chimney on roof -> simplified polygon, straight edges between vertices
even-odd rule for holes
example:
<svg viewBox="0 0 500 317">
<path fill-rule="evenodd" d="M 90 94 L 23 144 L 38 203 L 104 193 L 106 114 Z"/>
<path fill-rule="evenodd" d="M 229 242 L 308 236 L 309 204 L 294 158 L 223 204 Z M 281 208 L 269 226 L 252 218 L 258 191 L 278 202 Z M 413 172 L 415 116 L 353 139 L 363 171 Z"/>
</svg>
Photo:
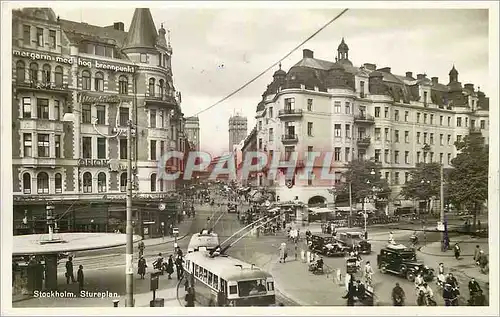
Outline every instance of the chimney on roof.
<svg viewBox="0 0 500 317">
<path fill-rule="evenodd" d="M 469 91 L 470 92 L 474 92 L 474 84 L 468 83 L 464 85 L 464 89 Z"/>
<path fill-rule="evenodd" d="M 385 67 L 380 69 L 379 70 L 379 71 L 389 73 L 391 73 L 391 68 L 389 67 Z"/>
<path fill-rule="evenodd" d="M 372 71 L 376 70 L 376 65 L 371 63 L 364 63 L 364 67 L 367 69 Z"/>
<path fill-rule="evenodd" d="M 115 30 L 124 31 L 124 23 L 122 22 L 115 22 L 113 25 L 113 27 Z"/>
<path fill-rule="evenodd" d="M 303 58 L 314 58 L 314 52 L 311 50 L 307 49 L 303 49 Z"/>
<path fill-rule="evenodd" d="M 413 73 L 408 71 L 406 73 L 406 77 L 409 78 L 413 79 Z"/>
<path fill-rule="evenodd" d="M 424 74 L 417 74 L 417 79 L 420 80 L 425 78 L 427 76 Z"/>
<path fill-rule="evenodd" d="M 438 84 L 438 77 L 432 77 L 431 79 L 433 84 Z"/>
</svg>

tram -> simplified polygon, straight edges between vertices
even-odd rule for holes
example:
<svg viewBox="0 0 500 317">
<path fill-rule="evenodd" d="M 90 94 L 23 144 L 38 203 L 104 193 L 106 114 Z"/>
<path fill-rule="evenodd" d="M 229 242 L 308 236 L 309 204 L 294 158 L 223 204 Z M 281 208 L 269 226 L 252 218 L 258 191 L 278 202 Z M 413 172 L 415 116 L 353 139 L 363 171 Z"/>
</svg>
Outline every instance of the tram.
<svg viewBox="0 0 500 317">
<path fill-rule="evenodd" d="M 202 306 L 272 306 L 276 305 L 274 282 L 272 275 L 261 269 L 253 265 L 223 254 L 216 255 L 212 255 L 208 252 L 193 252 L 186 255 L 184 264 L 185 276 L 188 280 L 189 285 L 193 287 L 195 296 L 195 301 Z"/>
<path fill-rule="evenodd" d="M 199 233 L 193 234 L 188 245 L 187 253 L 195 252 L 200 251 L 210 251 L 216 248 L 219 244 L 219 238 L 217 234 L 208 230 L 204 229 Z"/>
</svg>

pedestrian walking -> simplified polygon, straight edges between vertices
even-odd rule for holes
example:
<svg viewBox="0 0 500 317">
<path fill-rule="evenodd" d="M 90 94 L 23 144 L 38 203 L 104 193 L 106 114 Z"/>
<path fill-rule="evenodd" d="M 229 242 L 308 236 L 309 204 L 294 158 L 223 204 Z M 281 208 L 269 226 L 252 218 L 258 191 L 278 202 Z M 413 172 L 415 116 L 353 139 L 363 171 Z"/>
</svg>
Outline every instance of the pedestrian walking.
<svg viewBox="0 0 500 317">
<path fill-rule="evenodd" d="M 479 258 L 478 260 L 480 268 L 480 272 L 484 274 L 486 274 L 488 263 L 488 259 L 486 255 L 482 249 L 479 253 Z"/>
<path fill-rule="evenodd" d="M 183 264 L 184 260 L 183 260 L 182 256 L 177 256 L 176 260 L 175 261 L 176 268 L 177 274 L 177 279 L 180 280 L 183 276 Z"/>
<path fill-rule="evenodd" d="M 140 258 L 142 257 L 144 253 L 145 245 L 143 241 L 141 240 L 138 245 L 139 257 Z"/>
<path fill-rule="evenodd" d="M 454 255 L 457 261 L 458 260 L 459 260 L 460 255 L 461 251 L 460 247 L 458 243 L 455 243 L 454 248 Z"/>
<path fill-rule="evenodd" d="M 405 293 L 403 289 L 400 287 L 399 283 L 396 283 L 396 286 L 393 288 L 392 293 L 393 306 L 404 306 L 405 297 Z"/>
<path fill-rule="evenodd" d="M 84 287 L 84 278 L 83 265 L 79 265 L 79 268 L 77 272 L 77 278 L 79 290 L 79 294 L 80 294 Z"/>
<path fill-rule="evenodd" d="M 474 252 L 474 257 L 473 259 L 475 264 L 478 265 L 479 265 L 479 255 L 481 250 L 479 245 L 476 245 Z"/>
<path fill-rule="evenodd" d="M 71 279 L 72 284 L 73 283 L 77 282 L 75 280 L 74 274 L 73 267 L 72 257 L 70 256 L 67 261 L 65 265 L 66 266 L 66 270 L 65 277 L 66 275 L 67 284 L 69 284 Z"/>
<path fill-rule="evenodd" d="M 302 263 L 306 263 L 306 251 L 303 249 L 301 249 L 301 259 Z"/>
<path fill-rule="evenodd" d="M 146 261 L 143 256 L 141 256 L 138 262 L 138 273 L 141 279 L 144 279 L 145 273 L 146 275 L 146 270 L 147 266 Z"/>
<path fill-rule="evenodd" d="M 298 256 L 298 245 L 296 242 L 294 246 L 295 256 L 295 260 L 297 260 Z"/>
<path fill-rule="evenodd" d="M 337 285 L 341 285 L 342 283 L 342 272 L 340 268 L 337 268 L 336 271 L 336 281 L 335 281 Z"/>
<path fill-rule="evenodd" d="M 185 297 L 186 305 L 186 307 L 195 307 L 194 302 L 195 298 L 194 297 L 194 292 L 192 287 L 189 287 L 187 293 Z"/>
<path fill-rule="evenodd" d="M 279 253 L 280 257 L 279 262 L 282 263 L 282 262 L 284 263 L 286 262 L 287 252 L 287 246 L 285 242 L 282 242 L 279 248 Z"/>
<path fill-rule="evenodd" d="M 173 274 L 174 270 L 174 264 L 173 257 L 174 256 L 170 255 L 169 256 L 167 263 L 166 271 L 168 275 L 168 279 L 171 279 L 171 275 Z"/>
</svg>

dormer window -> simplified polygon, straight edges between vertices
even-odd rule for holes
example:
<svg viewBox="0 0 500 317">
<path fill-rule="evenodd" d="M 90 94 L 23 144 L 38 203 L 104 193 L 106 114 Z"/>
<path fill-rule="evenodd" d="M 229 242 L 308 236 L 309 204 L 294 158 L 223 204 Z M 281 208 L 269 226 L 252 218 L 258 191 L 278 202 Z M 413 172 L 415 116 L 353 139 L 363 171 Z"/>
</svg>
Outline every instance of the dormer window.
<svg viewBox="0 0 500 317">
<path fill-rule="evenodd" d="M 141 53 L 140 56 L 140 62 L 143 63 L 147 63 L 147 54 Z"/>
</svg>

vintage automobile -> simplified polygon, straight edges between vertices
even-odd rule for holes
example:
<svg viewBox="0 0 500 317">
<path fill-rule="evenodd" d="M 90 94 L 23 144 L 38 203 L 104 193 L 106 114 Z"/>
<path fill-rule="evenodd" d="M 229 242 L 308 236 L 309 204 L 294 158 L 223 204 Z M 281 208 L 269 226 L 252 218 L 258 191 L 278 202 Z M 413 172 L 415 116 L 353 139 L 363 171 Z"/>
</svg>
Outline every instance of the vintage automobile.
<svg viewBox="0 0 500 317">
<path fill-rule="evenodd" d="M 401 244 L 390 244 L 381 249 L 380 253 L 377 257 L 377 265 L 381 272 L 384 273 L 390 272 L 405 278 L 410 281 L 413 282 L 418 274 L 421 273 L 425 281 L 432 281 L 434 277 L 434 270 L 430 268 L 423 263 L 417 260 L 416 256 L 415 249 L 407 247 Z"/>
<path fill-rule="evenodd" d="M 342 232 L 337 235 L 337 239 L 344 247 L 345 251 L 349 252 L 357 250 L 361 254 L 371 254 L 371 245 L 368 241 L 364 240 L 363 234 L 360 232 Z"/>
<path fill-rule="evenodd" d="M 345 247 L 338 241 L 329 235 L 311 235 L 311 242 L 309 246 L 310 250 L 318 253 L 328 257 L 340 256 L 344 256 L 346 253 Z"/>
</svg>

